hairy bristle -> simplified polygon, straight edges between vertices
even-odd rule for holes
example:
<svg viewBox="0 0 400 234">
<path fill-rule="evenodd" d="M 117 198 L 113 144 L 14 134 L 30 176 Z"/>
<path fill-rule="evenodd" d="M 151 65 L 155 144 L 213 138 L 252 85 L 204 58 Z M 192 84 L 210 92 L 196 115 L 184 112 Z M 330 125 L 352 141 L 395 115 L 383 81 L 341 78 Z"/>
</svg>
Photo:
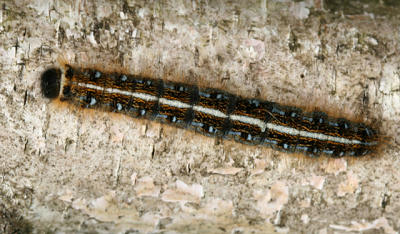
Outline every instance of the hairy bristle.
<svg viewBox="0 0 400 234">
<path fill-rule="evenodd" d="M 43 72 L 41 76 L 41 89 L 42 93 L 46 98 L 53 99 L 58 97 L 60 91 L 61 75 L 61 70 L 57 68 L 50 68 Z"/>
</svg>

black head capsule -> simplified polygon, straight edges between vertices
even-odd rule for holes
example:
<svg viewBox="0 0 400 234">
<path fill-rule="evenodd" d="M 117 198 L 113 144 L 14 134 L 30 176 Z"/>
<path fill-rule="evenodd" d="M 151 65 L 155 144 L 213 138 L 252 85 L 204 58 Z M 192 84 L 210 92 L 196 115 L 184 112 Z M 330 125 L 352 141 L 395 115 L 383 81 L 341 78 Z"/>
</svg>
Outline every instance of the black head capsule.
<svg viewBox="0 0 400 234">
<path fill-rule="evenodd" d="M 41 78 L 41 89 L 42 93 L 46 98 L 53 99 L 58 97 L 59 96 L 61 81 L 61 75 L 62 73 L 60 69 L 56 68 L 50 68 L 42 73 Z"/>
</svg>

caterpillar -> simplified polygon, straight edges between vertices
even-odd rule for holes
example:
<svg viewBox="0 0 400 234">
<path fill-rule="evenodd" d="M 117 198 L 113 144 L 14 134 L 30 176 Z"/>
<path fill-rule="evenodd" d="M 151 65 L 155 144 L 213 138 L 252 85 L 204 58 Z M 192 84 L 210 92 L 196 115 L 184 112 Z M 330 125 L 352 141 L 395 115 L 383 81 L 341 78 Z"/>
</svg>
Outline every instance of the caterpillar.
<svg viewBox="0 0 400 234">
<path fill-rule="evenodd" d="M 136 118 L 143 118 L 195 131 L 207 136 L 237 141 L 244 144 L 266 146 L 280 151 L 301 153 L 314 157 L 325 154 L 329 157 L 360 156 L 375 152 L 379 144 L 379 132 L 366 124 L 353 122 L 343 118 L 334 118 L 321 111 L 314 111 L 308 112 L 296 107 L 288 106 L 269 101 L 251 98 L 244 98 L 218 89 L 201 87 L 194 85 L 176 82 L 166 81 L 138 75 L 122 74 L 115 72 L 105 72 L 91 68 L 78 67 L 66 64 L 59 67 L 50 67 L 41 74 L 41 90 L 44 97 L 51 99 L 55 99 L 85 108 L 96 108 L 104 111 L 120 113 Z"/>
</svg>

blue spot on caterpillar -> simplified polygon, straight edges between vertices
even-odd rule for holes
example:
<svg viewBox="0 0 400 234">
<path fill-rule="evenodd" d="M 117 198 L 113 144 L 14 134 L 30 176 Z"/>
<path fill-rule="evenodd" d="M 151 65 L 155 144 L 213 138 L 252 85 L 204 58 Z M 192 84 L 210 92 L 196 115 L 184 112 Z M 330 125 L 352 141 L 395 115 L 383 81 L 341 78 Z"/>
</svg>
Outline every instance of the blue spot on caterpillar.
<svg viewBox="0 0 400 234">
<path fill-rule="evenodd" d="M 265 146 L 287 152 L 300 152 L 313 157 L 323 154 L 331 157 L 360 156 L 376 151 L 379 144 L 379 135 L 376 130 L 362 123 L 357 123 L 344 119 L 331 117 L 320 111 L 306 112 L 296 107 L 286 106 L 264 100 L 243 98 L 218 89 L 200 87 L 193 85 L 167 81 L 134 75 L 105 72 L 89 68 L 82 68 L 66 65 L 62 68 L 52 68 L 45 71 L 41 77 L 41 89 L 44 97 L 51 99 L 59 98 L 61 102 L 66 102 L 86 108 L 96 108 L 106 111 L 121 113 L 136 118 L 145 118 L 182 128 L 189 129 L 208 136 L 232 140 L 245 144 Z"/>
</svg>

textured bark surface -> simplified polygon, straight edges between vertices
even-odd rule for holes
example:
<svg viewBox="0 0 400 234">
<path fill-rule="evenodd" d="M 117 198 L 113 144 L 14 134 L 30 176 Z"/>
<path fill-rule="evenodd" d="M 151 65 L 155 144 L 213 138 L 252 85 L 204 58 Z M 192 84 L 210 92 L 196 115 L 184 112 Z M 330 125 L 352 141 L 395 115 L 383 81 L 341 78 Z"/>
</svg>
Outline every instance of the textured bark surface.
<svg viewBox="0 0 400 234">
<path fill-rule="evenodd" d="M 342 1 L 336 0 L 280 1 L 231 1 L 224 3 L 217 1 L 64 1 L 3 1 L 0 11 L 0 210 L 0 232 L 86 232 L 113 233 L 148 232 L 223 233 L 312 232 L 323 233 L 368 231 L 394 233 L 399 230 L 400 190 L 399 152 L 400 140 L 400 54 L 400 7 L 397 1 Z M 375 156 L 359 159 L 315 159 L 209 138 L 190 132 L 150 122 L 97 111 L 87 111 L 51 103 L 40 94 L 40 74 L 48 67 L 57 65 L 57 60 L 79 65 L 138 74 L 222 89 L 247 97 L 255 97 L 310 109 L 318 108 L 333 115 L 375 124 L 387 138 L 387 144 Z"/>
</svg>

